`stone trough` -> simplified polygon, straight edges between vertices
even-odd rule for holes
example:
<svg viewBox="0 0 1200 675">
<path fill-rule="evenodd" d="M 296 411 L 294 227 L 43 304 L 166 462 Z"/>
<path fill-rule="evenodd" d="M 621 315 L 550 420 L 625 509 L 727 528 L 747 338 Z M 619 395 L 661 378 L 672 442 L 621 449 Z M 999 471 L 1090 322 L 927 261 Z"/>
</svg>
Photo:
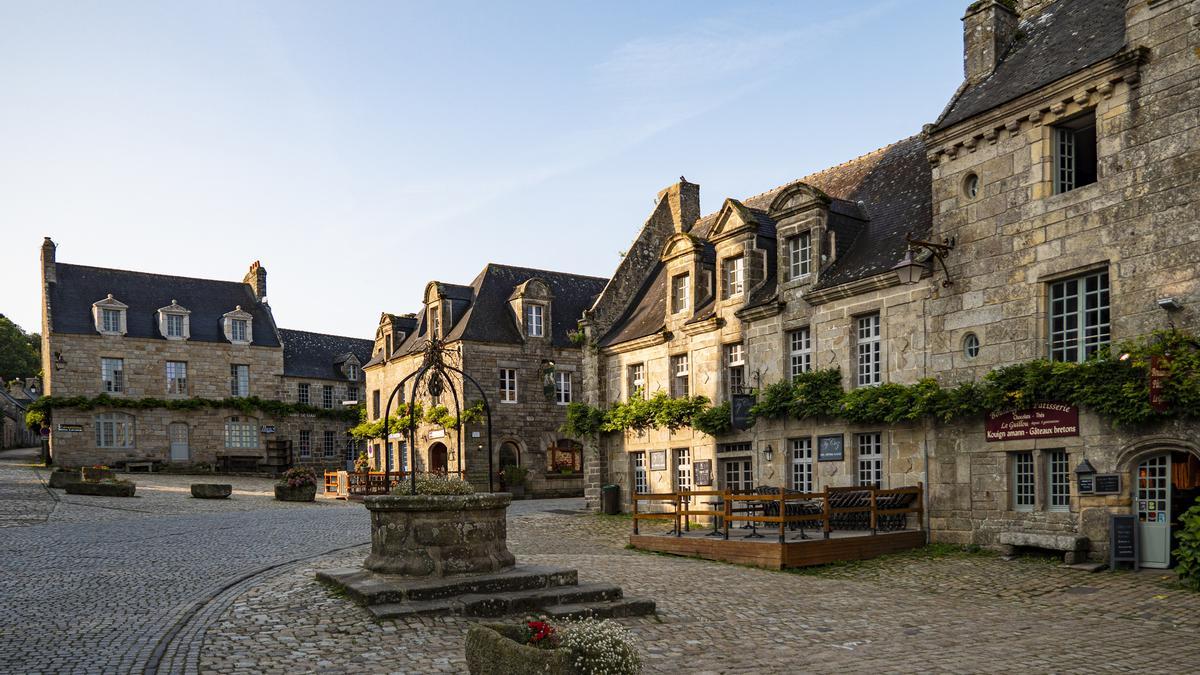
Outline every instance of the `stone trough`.
<svg viewBox="0 0 1200 675">
<path fill-rule="evenodd" d="M 325 570 L 317 573 L 317 579 L 340 590 L 380 619 L 427 615 L 454 615 L 491 617 L 534 612 L 556 617 L 614 617 L 653 614 L 656 606 L 650 599 L 625 598 L 621 587 L 609 584 L 579 584 L 577 570 L 517 564 L 506 543 L 506 510 L 512 495 L 496 493 L 465 495 L 395 495 L 367 497 L 364 501 L 372 519 L 372 547 L 363 567 Z"/>
</svg>

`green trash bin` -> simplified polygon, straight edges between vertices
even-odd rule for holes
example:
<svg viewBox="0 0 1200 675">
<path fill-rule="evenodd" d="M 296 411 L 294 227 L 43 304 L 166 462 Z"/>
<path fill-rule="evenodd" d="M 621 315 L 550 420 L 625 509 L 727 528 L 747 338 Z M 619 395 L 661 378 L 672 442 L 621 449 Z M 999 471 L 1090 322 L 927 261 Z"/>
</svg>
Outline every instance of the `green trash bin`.
<svg viewBox="0 0 1200 675">
<path fill-rule="evenodd" d="M 609 515 L 616 515 L 620 513 L 620 489 L 618 485 L 612 484 L 608 484 L 601 487 L 601 508 L 603 513 Z"/>
</svg>

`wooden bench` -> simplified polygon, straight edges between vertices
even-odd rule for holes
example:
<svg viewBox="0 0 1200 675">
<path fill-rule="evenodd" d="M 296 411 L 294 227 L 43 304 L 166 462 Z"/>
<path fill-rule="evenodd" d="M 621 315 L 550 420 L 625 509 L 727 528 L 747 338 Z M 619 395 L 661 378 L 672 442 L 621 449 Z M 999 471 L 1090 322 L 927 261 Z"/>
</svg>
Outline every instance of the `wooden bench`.
<svg viewBox="0 0 1200 675">
<path fill-rule="evenodd" d="M 222 472 L 229 473 L 242 472 L 253 473 L 258 471 L 259 464 L 262 458 L 257 455 L 224 455 L 218 457 L 218 467 Z"/>
<path fill-rule="evenodd" d="M 155 461 L 144 461 L 142 462 L 129 462 L 125 463 L 125 472 L 128 473 L 140 472 L 153 473 L 155 469 Z"/>
<path fill-rule="evenodd" d="M 1065 564 L 1078 564 L 1086 561 L 1087 553 L 1090 543 L 1087 537 L 1071 534 L 1053 534 L 1008 531 L 1000 533 L 998 540 L 1005 555 L 1013 555 L 1018 548 L 1033 548 L 1063 552 Z"/>
</svg>

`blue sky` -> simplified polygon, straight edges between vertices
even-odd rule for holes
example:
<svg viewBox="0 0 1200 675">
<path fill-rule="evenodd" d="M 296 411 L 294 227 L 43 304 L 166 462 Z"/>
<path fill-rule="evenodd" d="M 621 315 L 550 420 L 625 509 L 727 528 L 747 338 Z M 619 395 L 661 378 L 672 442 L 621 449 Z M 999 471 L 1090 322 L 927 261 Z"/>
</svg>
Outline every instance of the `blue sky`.
<svg viewBox="0 0 1200 675">
<path fill-rule="evenodd" d="M 714 211 L 724 198 L 752 195 L 908 136 L 935 119 L 961 79 L 961 17 L 967 0 L 730 3 L 690 2 L 349 3 L 309 2 L 102 3 L 12 2 L 0 5 L 0 311 L 31 331 L 39 328 L 39 246 L 47 234 L 59 244 L 59 261 L 238 281 L 256 258 L 269 270 L 269 300 L 282 327 L 371 337 L 380 311 L 413 312 L 429 279 L 467 284 L 488 261 L 608 276 L 650 212 L 656 191 L 684 176 L 700 184 L 703 210 Z"/>
</svg>

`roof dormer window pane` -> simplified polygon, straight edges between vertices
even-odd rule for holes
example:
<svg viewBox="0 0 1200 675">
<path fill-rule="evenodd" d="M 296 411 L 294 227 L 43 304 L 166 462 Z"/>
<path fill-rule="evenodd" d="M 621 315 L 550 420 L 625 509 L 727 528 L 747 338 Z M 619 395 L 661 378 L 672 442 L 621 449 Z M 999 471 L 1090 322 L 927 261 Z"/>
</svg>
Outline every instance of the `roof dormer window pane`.
<svg viewBox="0 0 1200 675">
<path fill-rule="evenodd" d="M 690 274 L 682 274 L 673 277 L 671 293 L 672 301 L 672 313 L 678 313 L 686 311 L 689 307 L 689 290 Z"/>
<path fill-rule="evenodd" d="M 544 337 L 544 308 L 542 305 L 532 304 L 526 307 L 526 323 L 527 335 L 530 337 Z"/>
<path fill-rule="evenodd" d="M 120 333 L 121 329 L 121 311 L 112 309 L 102 309 L 102 324 L 104 332 Z"/>
<path fill-rule="evenodd" d="M 167 337 L 183 337 L 183 326 L 184 318 L 182 315 L 174 314 L 167 314 L 166 318 Z"/>
<path fill-rule="evenodd" d="M 231 339 L 236 342 L 242 342 L 246 341 L 247 327 L 247 321 L 240 319 L 233 319 L 231 322 Z"/>
<path fill-rule="evenodd" d="M 726 299 L 732 298 L 742 294 L 744 290 L 744 256 L 736 256 L 738 257 L 729 258 L 724 261 L 723 270 L 724 283 L 723 296 Z"/>
</svg>

